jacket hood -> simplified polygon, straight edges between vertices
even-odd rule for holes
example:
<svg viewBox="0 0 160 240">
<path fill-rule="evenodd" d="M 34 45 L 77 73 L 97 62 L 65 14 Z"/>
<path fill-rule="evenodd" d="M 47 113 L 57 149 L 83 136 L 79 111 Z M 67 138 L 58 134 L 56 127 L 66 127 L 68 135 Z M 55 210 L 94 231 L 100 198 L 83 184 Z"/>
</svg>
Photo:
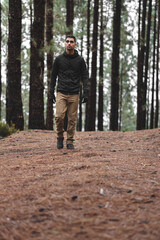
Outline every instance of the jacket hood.
<svg viewBox="0 0 160 240">
<path fill-rule="evenodd" d="M 63 54 L 65 57 L 74 58 L 75 58 L 79 55 L 77 50 L 74 50 L 74 54 L 67 54 L 65 50 Z"/>
</svg>

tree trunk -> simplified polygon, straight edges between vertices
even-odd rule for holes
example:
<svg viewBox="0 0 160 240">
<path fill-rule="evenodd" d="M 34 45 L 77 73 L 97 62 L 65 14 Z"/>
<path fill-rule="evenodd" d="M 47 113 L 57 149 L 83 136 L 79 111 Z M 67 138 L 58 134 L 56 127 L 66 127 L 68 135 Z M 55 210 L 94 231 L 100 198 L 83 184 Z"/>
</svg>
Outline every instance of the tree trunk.
<svg viewBox="0 0 160 240">
<path fill-rule="evenodd" d="M 66 0 L 66 12 L 67 10 L 66 19 L 66 25 L 68 29 L 67 31 L 67 35 L 73 34 L 73 27 L 74 11 L 74 0 Z"/>
<path fill-rule="evenodd" d="M 89 67 L 90 61 L 89 62 L 90 59 L 90 0 L 88 0 L 87 16 L 87 63 L 88 69 L 89 71 Z"/>
<path fill-rule="evenodd" d="M 87 15 L 87 62 L 88 70 L 89 72 L 90 64 L 90 0 L 88 0 Z M 89 123 L 88 122 L 88 118 L 89 106 L 89 102 L 86 103 L 85 116 L 85 131 L 87 131 Z M 89 78 L 89 82 L 90 84 L 90 80 Z"/>
<path fill-rule="evenodd" d="M 29 118 L 29 128 L 34 129 L 44 129 L 44 102 L 43 95 L 44 87 L 43 83 L 44 71 L 44 54 L 43 50 L 44 44 L 44 23 L 45 5 L 45 1 L 43 0 L 34 0 L 34 20 L 32 25 L 31 34 L 31 48 L 30 69 L 30 87 Z"/>
<path fill-rule="evenodd" d="M 103 14 L 103 0 L 101 0 L 101 19 L 100 36 L 100 62 L 99 79 L 99 92 L 98 109 L 98 130 L 103 131 L 103 62 L 104 46 L 103 48 L 104 44 L 104 31 Z"/>
<path fill-rule="evenodd" d="M 153 47 L 153 69 L 152 74 L 153 72 L 152 77 L 152 91 L 151 104 L 151 108 L 150 123 L 150 128 L 153 129 L 154 127 L 154 99 L 155 83 L 155 67 L 156 51 L 156 19 L 157 15 L 156 17 L 157 10 L 156 12 L 157 8 L 157 2 L 156 0 L 155 9 L 154 24 L 154 32 Z"/>
<path fill-rule="evenodd" d="M 48 87 L 47 100 L 47 113 L 46 124 L 46 128 L 49 130 L 53 130 L 53 104 L 51 100 L 50 102 L 49 94 L 49 90 L 51 74 L 53 62 L 53 52 L 51 47 L 53 43 L 52 44 L 53 38 L 53 0 L 47 0 L 46 3 L 46 43 L 48 48 L 47 55 L 47 83 Z"/>
<path fill-rule="evenodd" d="M 145 93 L 144 89 L 143 76 L 144 62 L 145 44 L 145 30 L 146 12 L 147 0 L 143 0 L 143 6 L 142 21 L 142 25 L 141 38 L 139 35 L 139 40 L 138 57 L 138 68 L 137 93 L 137 130 L 143 129 L 144 128 L 144 124 L 143 119 L 144 121 L 143 114 L 143 105 L 144 93 Z M 139 13 L 140 15 L 140 12 Z"/>
<path fill-rule="evenodd" d="M 80 89 L 79 102 L 79 111 L 77 125 L 77 129 L 78 131 L 82 131 L 82 85 L 80 85 Z M 83 54 L 83 34 L 81 37 L 81 57 Z M 83 31 L 83 25 L 82 27 L 82 33 Z"/>
<path fill-rule="evenodd" d="M 119 125 L 118 130 L 121 131 L 122 123 L 122 112 L 123 98 L 123 59 L 121 62 L 120 79 L 119 77 L 120 81 L 120 86 L 119 101 Z"/>
<path fill-rule="evenodd" d="M 1 101 L 2 91 L 2 86 L 1 71 L 1 47 L 2 43 L 1 45 L 2 41 L 2 36 L 1 21 L 1 8 L 2 10 L 1 6 L 1 2 L 0 5 L 0 120 L 1 122 L 1 117 L 2 111 L 1 109 L 2 103 L 1 104 L 2 99 Z"/>
<path fill-rule="evenodd" d="M 148 74 L 149 60 L 150 44 L 150 38 L 151 22 L 152 6 L 152 0 L 150 0 L 149 3 L 148 19 L 147 36 L 146 54 L 145 61 L 145 68 L 144 85 L 144 89 L 143 104 L 143 108 L 142 106 L 143 111 L 142 116 L 143 118 L 142 125 L 143 123 L 142 128 L 145 129 L 146 127 L 146 113 L 147 101 L 146 103 L 147 95 L 147 88 Z"/>
<path fill-rule="evenodd" d="M 98 33 L 98 16 L 99 0 L 94 0 L 94 15 L 93 17 L 94 21 L 93 26 L 93 30 L 92 49 L 92 58 L 91 75 L 90 84 L 89 97 L 88 102 L 89 100 L 88 123 L 87 130 L 90 131 L 95 131 L 96 110 L 96 91 L 97 79 L 96 81 L 97 73 L 97 51 Z"/>
<path fill-rule="evenodd" d="M 21 87 L 21 31 L 22 25 L 21 27 L 22 15 L 22 11 L 21 0 L 10 0 L 9 3 L 9 28 L 8 49 L 8 64 L 7 85 L 7 102 L 6 115 L 7 123 L 10 124 L 15 124 L 15 128 L 18 129 L 23 130 L 24 126 L 24 121 L 22 108 Z"/>
<path fill-rule="evenodd" d="M 157 41 L 157 63 L 156 70 L 157 68 L 156 77 L 156 103 L 155 118 L 155 128 L 158 128 L 159 114 L 159 56 L 160 40 L 160 2 L 158 2 L 158 26 Z"/>
<path fill-rule="evenodd" d="M 110 130 L 114 130 L 112 131 L 118 130 L 118 118 L 119 100 L 119 60 L 120 42 L 120 34 L 121 20 L 121 16 L 122 0 L 116 0 L 116 4 L 114 10 L 113 29 L 113 44 L 112 63 L 112 69 L 111 96 L 111 106 L 110 125 Z"/>
<path fill-rule="evenodd" d="M 67 30 L 66 35 L 72 35 L 73 33 L 73 27 L 74 11 L 74 0 L 66 0 L 66 13 L 67 11 L 66 18 L 66 22 Z M 64 128 L 65 132 L 67 130 L 68 120 L 67 116 L 67 112 L 66 111 L 64 122 Z"/>
<path fill-rule="evenodd" d="M 82 96 L 82 87 L 80 86 L 79 102 L 79 111 L 77 125 L 77 131 L 82 131 L 82 102 L 81 104 Z"/>
<path fill-rule="evenodd" d="M 148 81 L 148 85 L 147 98 L 147 107 L 146 112 L 147 110 L 146 115 L 146 129 L 149 129 L 149 120 L 150 116 L 149 118 L 150 111 L 149 113 L 150 109 L 149 111 L 150 101 L 150 90 L 149 92 L 150 86 L 150 81 Z M 151 74 L 149 70 L 149 77 L 148 77 L 150 80 L 150 76 Z"/>
</svg>

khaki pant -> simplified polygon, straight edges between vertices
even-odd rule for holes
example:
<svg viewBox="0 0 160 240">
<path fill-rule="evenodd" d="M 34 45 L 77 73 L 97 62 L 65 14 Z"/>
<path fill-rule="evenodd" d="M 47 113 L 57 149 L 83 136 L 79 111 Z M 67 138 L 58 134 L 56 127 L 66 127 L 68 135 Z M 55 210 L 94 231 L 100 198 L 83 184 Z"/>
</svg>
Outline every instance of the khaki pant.
<svg viewBox="0 0 160 240">
<path fill-rule="evenodd" d="M 62 138 L 64 134 L 64 121 L 66 110 L 67 112 L 68 119 L 67 132 L 67 139 L 66 143 L 68 144 L 73 143 L 74 139 L 76 123 L 77 118 L 77 114 L 79 99 L 79 94 L 73 95 L 66 95 L 59 92 L 57 93 L 56 102 L 56 113 L 55 117 L 56 125 L 57 136 L 58 138 Z"/>
</svg>

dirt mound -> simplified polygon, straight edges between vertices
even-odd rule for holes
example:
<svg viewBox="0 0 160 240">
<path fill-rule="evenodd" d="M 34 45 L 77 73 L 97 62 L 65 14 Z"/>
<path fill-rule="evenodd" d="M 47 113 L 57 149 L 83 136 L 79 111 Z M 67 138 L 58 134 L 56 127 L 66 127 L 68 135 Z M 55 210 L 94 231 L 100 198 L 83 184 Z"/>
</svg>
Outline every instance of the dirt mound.
<svg viewBox="0 0 160 240">
<path fill-rule="evenodd" d="M 75 150 L 68 150 L 65 148 L 61 150 L 56 150 L 56 133 L 52 131 L 33 130 L 20 132 L 0 141 L 0 240 L 64 240 L 71 239 L 81 240 L 92 239 L 101 240 L 105 239 L 123 240 L 127 239 L 146 240 L 160 240 L 160 129 L 129 132 L 76 132 Z"/>
</svg>

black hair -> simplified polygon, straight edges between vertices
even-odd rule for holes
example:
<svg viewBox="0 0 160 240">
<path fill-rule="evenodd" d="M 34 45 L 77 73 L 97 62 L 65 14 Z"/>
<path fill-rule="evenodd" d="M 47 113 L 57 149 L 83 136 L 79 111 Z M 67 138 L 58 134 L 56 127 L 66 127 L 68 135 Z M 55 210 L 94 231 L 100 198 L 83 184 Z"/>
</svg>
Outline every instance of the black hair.
<svg viewBox="0 0 160 240">
<path fill-rule="evenodd" d="M 67 35 L 65 40 L 68 38 L 73 38 L 76 43 L 76 37 L 72 35 Z"/>
</svg>

